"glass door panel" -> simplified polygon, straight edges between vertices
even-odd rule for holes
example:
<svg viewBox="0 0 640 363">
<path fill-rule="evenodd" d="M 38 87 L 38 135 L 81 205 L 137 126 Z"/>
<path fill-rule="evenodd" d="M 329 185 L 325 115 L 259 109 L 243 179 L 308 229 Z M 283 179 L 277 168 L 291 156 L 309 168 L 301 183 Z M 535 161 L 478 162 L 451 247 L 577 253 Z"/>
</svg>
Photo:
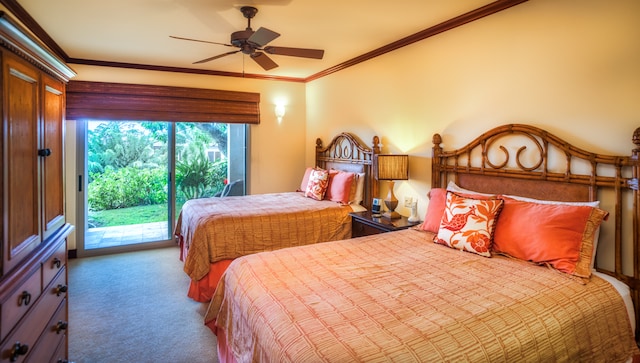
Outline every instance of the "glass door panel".
<svg viewBox="0 0 640 363">
<path fill-rule="evenodd" d="M 175 209 L 178 213 L 186 201 L 191 199 L 221 196 L 228 181 L 228 156 L 227 139 L 228 125 L 219 123 L 176 123 L 175 169 L 176 181 L 176 202 Z"/>
<path fill-rule="evenodd" d="M 170 219 L 169 150 L 168 146 L 170 123 L 158 122 L 129 122 L 87 121 L 86 166 L 86 226 L 84 242 L 84 250 L 118 247 L 129 245 L 169 240 L 171 232 Z"/>
</svg>

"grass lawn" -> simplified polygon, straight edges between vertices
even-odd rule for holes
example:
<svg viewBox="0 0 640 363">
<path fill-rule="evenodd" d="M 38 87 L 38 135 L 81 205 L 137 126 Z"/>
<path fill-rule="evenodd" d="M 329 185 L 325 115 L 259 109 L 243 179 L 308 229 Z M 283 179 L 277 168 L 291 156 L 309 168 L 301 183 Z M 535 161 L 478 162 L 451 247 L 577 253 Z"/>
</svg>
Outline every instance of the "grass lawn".
<svg viewBox="0 0 640 363">
<path fill-rule="evenodd" d="M 97 211 L 89 211 L 88 215 L 89 225 L 91 228 L 100 227 L 106 227 L 122 225 L 126 225 L 157 222 L 166 221 L 168 217 L 167 206 L 166 204 L 158 204 L 156 205 L 149 205 L 126 208 Z"/>
</svg>

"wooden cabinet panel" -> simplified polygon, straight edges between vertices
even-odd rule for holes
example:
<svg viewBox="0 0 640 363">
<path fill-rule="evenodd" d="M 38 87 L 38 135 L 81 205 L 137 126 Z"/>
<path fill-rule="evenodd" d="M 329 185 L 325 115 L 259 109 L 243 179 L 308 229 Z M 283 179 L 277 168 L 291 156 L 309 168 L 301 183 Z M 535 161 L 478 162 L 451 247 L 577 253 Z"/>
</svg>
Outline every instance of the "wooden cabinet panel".
<svg viewBox="0 0 640 363">
<path fill-rule="evenodd" d="M 3 139 L 4 149 L 3 169 L 6 187 L 5 200 L 5 209 L 3 216 L 5 249 L 3 259 L 3 272 L 6 273 L 17 265 L 24 256 L 34 249 L 41 241 L 39 207 L 39 175 L 37 153 L 38 144 L 39 100 L 39 74 L 35 68 L 8 53 L 3 53 L 4 102 L 5 106 L 3 114 L 5 135 Z"/>
<path fill-rule="evenodd" d="M 64 136 L 65 84 L 75 73 L 19 24 L 9 18 L 5 12 L 0 12 L 0 85 L 2 125 L 0 129 L 0 213 L 2 217 L 0 230 L 0 361 L 31 362 L 66 361 L 68 348 L 66 331 L 67 309 L 67 259 L 66 238 L 74 228 L 65 222 L 64 207 Z M 64 322 L 65 329 L 60 331 L 58 321 Z"/>
<path fill-rule="evenodd" d="M 38 152 L 42 167 L 42 186 L 43 216 L 42 229 L 43 239 L 47 238 L 51 233 L 59 228 L 65 223 L 64 212 L 64 175 L 63 168 L 64 158 L 63 147 L 64 125 L 64 84 L 44 74 L 42 78 L 43 111 L 42 109 L 43 123 L 42 142 Z"/>
</svg>

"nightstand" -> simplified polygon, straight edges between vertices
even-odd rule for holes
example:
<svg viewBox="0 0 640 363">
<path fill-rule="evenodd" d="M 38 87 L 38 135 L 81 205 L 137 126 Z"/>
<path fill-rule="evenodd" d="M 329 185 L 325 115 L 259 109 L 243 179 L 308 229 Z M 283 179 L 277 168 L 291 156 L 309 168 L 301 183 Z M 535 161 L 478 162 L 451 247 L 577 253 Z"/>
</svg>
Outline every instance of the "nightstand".
<svg viewBox="0 0 640 363">
<path fill-rule="evenodd" d="M 407 217 L 401 216 L 401 218 L 392 220 L 380 217 L 372 217 L 370 210 L 363 212 L 354 212 L 350 213 L 352 220 L 352 238 L 400 230 L 409 228 L 417 225 L 422 222 L 409 222 Z"/>
</svg>

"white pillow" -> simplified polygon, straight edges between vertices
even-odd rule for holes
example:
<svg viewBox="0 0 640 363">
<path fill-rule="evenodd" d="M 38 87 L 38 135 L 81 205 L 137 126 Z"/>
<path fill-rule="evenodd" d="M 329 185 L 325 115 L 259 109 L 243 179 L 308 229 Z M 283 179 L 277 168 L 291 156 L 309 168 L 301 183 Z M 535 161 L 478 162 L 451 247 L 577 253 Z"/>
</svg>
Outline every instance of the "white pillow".
<svg viewBox="0 0 640 363">
<path fill-rule="evenodd" d="M 497 196 L 494 194 L 483 193 L 466 189 L 459 186 L 452 181 L 450 181 L 447 186 L 446 190 L 448 191 L 466 194 L 474 194 L 482 196 L 493 197 Z"/>
</svg>

